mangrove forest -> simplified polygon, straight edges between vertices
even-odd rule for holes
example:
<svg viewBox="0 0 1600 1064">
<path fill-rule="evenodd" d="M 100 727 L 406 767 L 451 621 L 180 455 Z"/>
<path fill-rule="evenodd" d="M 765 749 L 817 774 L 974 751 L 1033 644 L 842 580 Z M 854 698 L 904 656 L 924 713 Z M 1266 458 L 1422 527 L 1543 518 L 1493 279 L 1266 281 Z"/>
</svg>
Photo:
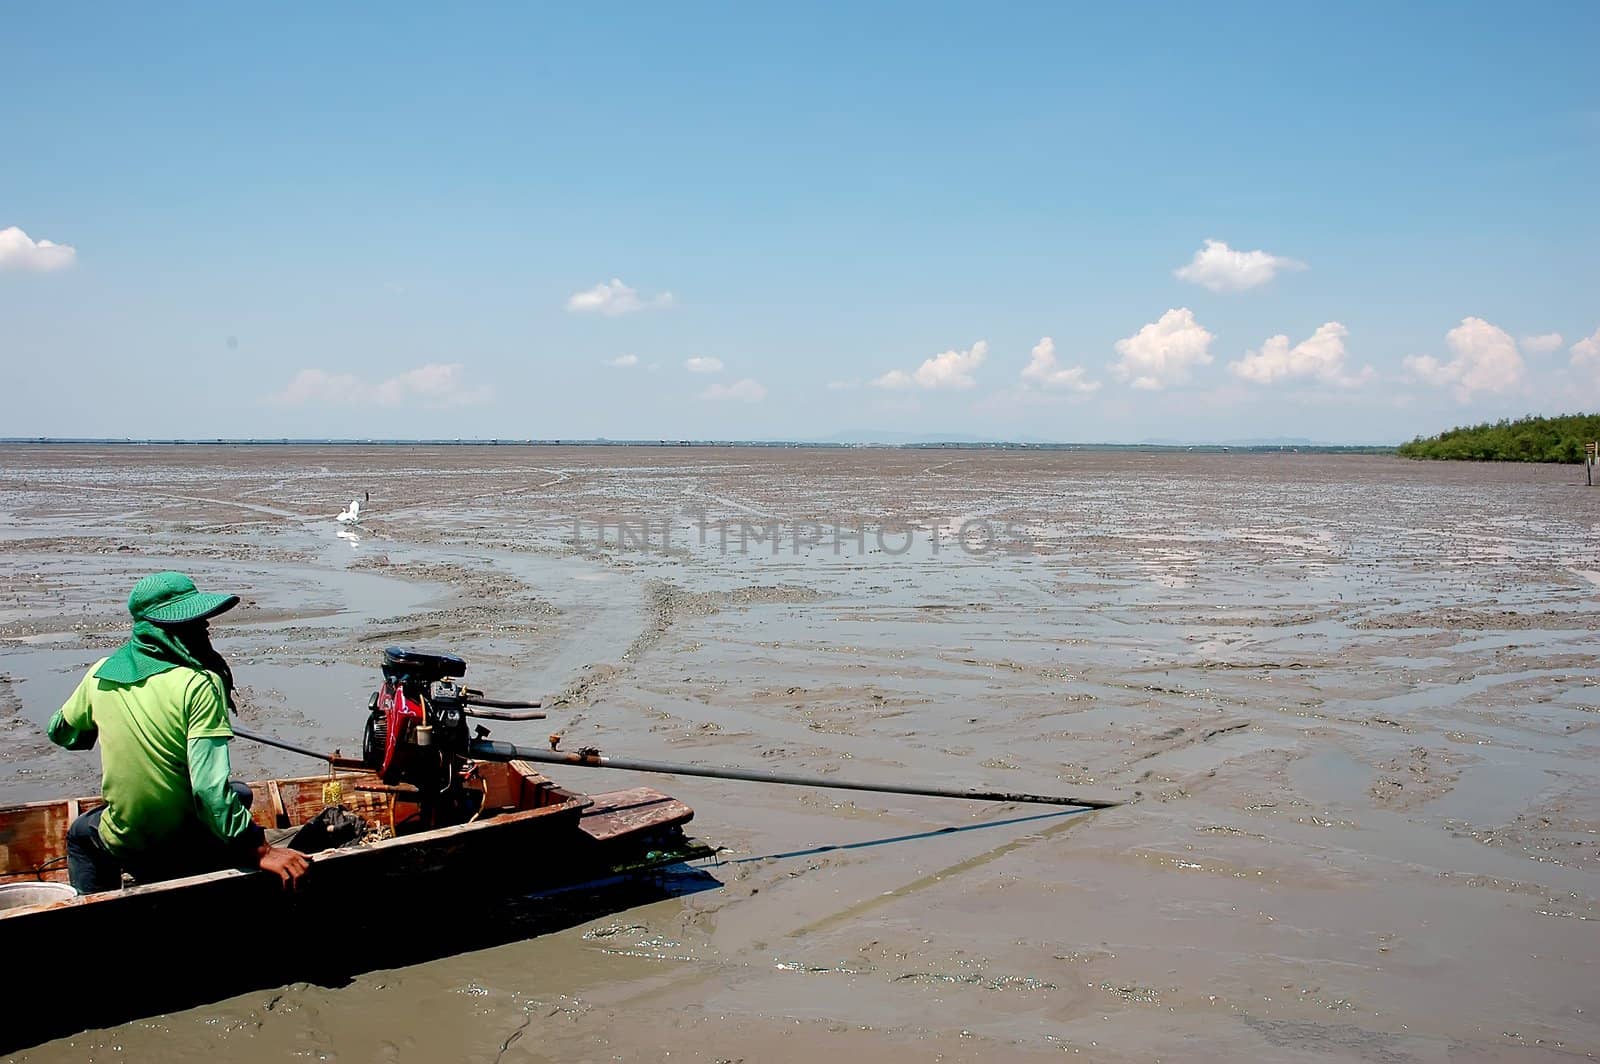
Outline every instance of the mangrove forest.
<svg viewBox="0 0 1600 1064">
<path fill-rule="evenodd" d="M 1586 443 L 1600 440 L 1600 415 L 1576 414 L 1553 417 L 1528 416 L 1515 420 L 1504 419 L 1472 426 L 1454 428 L 1434 436 L 1417 438 L 1400 446 L 1397 453 L 1409 458 L 1566 463 L 1579 463 L 1584 460 Z"/>
</svg>

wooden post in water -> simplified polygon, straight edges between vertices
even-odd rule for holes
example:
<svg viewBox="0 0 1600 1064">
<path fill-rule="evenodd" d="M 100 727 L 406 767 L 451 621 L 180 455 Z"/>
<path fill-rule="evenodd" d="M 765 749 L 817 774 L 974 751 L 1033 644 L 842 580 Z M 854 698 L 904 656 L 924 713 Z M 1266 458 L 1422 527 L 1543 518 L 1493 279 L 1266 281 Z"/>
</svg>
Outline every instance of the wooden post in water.
<svg viewBox="0 0 1600 1064">
<path fill-rule="evenodd" d="M 1597 459 L 1600 455 L 1600 442 L 1592 441 L 1586 444 L 1586 456 L 1585 460 L 1586 472 L 1586 482 L 1589 486 L 1593 486 L 1592 471 Z"/>
</svg>

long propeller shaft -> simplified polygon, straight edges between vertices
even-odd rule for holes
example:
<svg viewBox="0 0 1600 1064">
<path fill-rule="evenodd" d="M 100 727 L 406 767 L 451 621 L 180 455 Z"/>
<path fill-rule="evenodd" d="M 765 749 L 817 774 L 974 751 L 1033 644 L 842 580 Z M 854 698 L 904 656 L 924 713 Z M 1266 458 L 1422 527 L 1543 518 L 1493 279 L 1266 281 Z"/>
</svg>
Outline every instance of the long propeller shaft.
<svg viewBox="0 0 1600 1064">
<path fill-rule="evenodd" d="M 524 760 L 532 762 L 722 779 L 785 785 L 1001 802 L 1056 805 L 1096 809 L 1116 807 L 1124 803 L 1115 800 L 979 790 L 939 788 L 847 780 L 721 767 L 711 767 L 602 756 L 592 751 L 561 752 L 544 750 L 491 740 L 474 740 L 469 745 L 469 756 L 479 760 L 498 761 Z"/>
</svg>

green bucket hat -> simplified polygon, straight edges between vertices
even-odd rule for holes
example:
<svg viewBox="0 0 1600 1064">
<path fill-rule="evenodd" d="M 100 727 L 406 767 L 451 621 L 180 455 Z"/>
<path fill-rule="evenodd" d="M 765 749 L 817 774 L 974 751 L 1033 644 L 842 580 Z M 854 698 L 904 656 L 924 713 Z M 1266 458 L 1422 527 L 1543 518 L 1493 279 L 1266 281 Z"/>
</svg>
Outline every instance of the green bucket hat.
<svg viewBox="0 0 1600 1064">
<path fill-rule="evenodd" d="M 128 610 L 135 620 L 144 620 L 160 625 L 182 624 L 214 616 L 234 607 L 240 601 L 238 596 L 200 592 L 188 575 L 167 570 L 144 577 L 133 588 L 128 601 Z"/>
</svg>

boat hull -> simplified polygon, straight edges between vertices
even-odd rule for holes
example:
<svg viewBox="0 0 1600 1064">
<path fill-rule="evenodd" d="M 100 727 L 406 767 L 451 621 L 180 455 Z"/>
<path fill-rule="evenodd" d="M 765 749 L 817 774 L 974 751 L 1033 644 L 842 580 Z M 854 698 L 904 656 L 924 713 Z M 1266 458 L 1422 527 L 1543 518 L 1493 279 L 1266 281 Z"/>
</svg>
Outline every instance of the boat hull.
<svg viewBox="0 0 1600 1064">
<path fill-rule="evenodd" d="M 710 852 L 684 838 L 681 827 L 694 815 L 687 805 L 646 787 L 586 796 L 558 787 L 527 764 L 485 766 L 486 814 L 470 823 L 406 832 L 415 806 L 367 775 L 338 778 L 339 805 L 356 805 L 370 822 L 394 816 L 398 836 L 316 852 L 296 890 L 288 891 L 270 873 L 232 869 L 0 911 L 0 952 L 12 959 L 3 991 L 7 1016 L 0 1024 L 0 1052 L 66 1034 L 298 980 L 338 984 L 358 973 L 540 933 L 539 923 L 501 913 L 495 926 L 485 923 L 494 900 L 585 881 L 623 869 L 646 870 Z M 65 882 L 64 830 L 93 800 L 35 803 L 0 810 L 0 884 Z M 282 835 L 312 820 L 327 804 L 329 776 L 252 783 L 258 797 L 251 816 L 266 829 Z M 207 967 L 203 986 L 127 977 L 193 940 L 194 928 L 211 926 L 238 956 L 234 963 Z M 117 995 L 63 993 L 93 970 L 119 972 Z M 85 1013 L 86 1000 L 107 1007 Z"/>
</svg>

